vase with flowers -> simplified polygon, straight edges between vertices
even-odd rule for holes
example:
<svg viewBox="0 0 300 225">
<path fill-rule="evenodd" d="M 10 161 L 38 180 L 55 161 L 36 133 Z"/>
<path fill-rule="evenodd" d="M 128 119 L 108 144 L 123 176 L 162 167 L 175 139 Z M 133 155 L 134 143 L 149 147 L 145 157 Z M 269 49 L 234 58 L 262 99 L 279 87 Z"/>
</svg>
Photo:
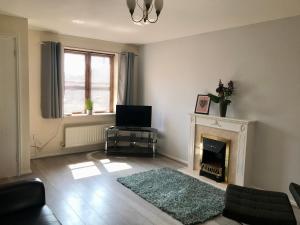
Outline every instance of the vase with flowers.
<svg viewBox="0 0 300 225">
<path fill-rule="evenodd" d="M 222 80 L 219 80 L 219 84 L 217 90 L 216 88 L 216 93 L 217 91 L 218 95 L 210 94 L 208 94 L 212 101 L 216 103 L 219 103 L 220 116 L 222 117 L 226 117 L 227 107 L 231 102 L 230 98 L 234 91 L 234 86 L 233 81 L 229 81 L 226 88 L 223 83 Z"/>
</svg>

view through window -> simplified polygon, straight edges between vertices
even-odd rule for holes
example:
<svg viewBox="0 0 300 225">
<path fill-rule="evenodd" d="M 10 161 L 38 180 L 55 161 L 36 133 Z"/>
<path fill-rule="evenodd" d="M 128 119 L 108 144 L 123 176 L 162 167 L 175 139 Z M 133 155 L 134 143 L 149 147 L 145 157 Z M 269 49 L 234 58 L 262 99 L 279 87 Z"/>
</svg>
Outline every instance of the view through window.
<svg viewBox="0 0 300 225">
<path fill-rule="evenodd" d="M 98 113 L 105 112 L 112 112 L 113 108 L 113 63 L 114 55 L 105 54 L 90 52 L 70 50 L 65 50 L 64 57 L 65 86 L 64 101 L 64 114 L 81 113 L 85 112 L 85 103 L 86 99 L 91 99 L 94 104 L 93 111 Z"/>
</svg>

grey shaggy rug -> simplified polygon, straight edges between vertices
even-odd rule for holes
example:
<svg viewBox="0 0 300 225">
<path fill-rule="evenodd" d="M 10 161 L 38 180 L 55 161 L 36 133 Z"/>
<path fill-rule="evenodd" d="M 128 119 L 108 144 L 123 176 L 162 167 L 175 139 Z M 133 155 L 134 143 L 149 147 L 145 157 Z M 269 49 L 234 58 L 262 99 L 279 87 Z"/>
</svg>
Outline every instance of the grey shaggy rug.
<svg viewBox="0 0 300 225">
<path fill-rule="evenodd" d="M 125 186 L 147 201 L 154 205 L 181 222 L 185 225 L 189 225 L 202 223 L 220 214 L 224 207 L 224 191 L 221 190 L 175 170 L 168 168 L 161 168 L 163 169 L 152 170 L 118 178 L 117 181 Z"/>
</svg>

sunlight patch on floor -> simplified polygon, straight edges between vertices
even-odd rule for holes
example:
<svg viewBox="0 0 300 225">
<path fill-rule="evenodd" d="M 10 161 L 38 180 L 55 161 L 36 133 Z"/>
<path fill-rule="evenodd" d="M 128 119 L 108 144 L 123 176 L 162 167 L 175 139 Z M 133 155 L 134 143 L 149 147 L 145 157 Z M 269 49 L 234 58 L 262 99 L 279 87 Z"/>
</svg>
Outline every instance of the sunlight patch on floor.
<svg viewBox="0 0 300 225">
<path fill-rule="evenodd" d="M 70 170 L 71 168 L 72 175 L 75 180 L 89 177 L 101 175 L 101 173 L 99 169 L 97 167 L 94 162 L 90 161 L 89 161 L 87 162 L 86 162 L 74 164 L 69 165 Z"/>
<path fill-rule="evenodd" d="M 112 162 L 108 159 L 104 159 L 100 160 L 100 161 L 108 172 L 115 172 L 125 170 L 132 169 L 132 168 L 128 163 Z"/>
<path fill-rule="evenodd" d="M 99 161 L 103 164 L 110 163 L 111 162 L 110 159 L 103 159 Z"/>
</svg>

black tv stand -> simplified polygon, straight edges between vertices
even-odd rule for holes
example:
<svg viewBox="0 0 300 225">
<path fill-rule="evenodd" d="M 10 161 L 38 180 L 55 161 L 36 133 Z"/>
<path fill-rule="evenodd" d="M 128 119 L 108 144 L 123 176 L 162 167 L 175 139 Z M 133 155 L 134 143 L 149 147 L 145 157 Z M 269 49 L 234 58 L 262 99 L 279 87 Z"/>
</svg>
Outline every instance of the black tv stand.
<svg viewBox="0 0 300 225">
<path fill-rule="evenodd" d="M 112 154 L 139 155 L 141 154 L 146 155 L 150 155 L 154 157 L 156 153 L 157 133 L 157 129 L 148 127 L 123 127 L 113 126 L 106 129 L 106 137 L 105 150 L 106 154 Z"/>
</svg>

